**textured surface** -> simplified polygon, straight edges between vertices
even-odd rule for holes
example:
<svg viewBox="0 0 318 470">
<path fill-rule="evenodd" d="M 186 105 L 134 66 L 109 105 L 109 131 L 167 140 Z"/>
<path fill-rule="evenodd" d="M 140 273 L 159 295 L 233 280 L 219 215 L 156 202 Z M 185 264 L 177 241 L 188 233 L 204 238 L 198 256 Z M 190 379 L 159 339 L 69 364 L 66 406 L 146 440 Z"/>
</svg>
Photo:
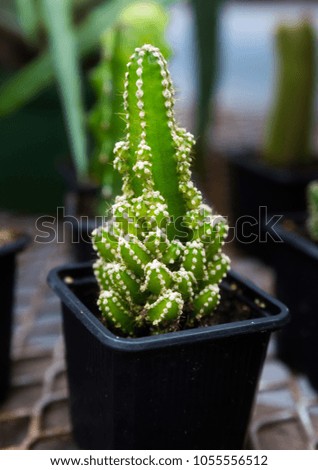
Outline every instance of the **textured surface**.
<svg viewBox="0 0 318 470">
<path fill-rule="evenodd" d="M 63 341 L 61 335 L 61 320 L 58 300 L 46 285 L 46 276 L 49 269 L 69 260 L 67 247 L 63 244 L 52 243 L 46 244 L 34 244 L 19 257 L 19 272 L 17 287 L 13 349 L 13 382 L 8 399 L 0 408 L 0 448 L 37 449 L 76 449 L 71 432 L 68 411 L 68 394 L 65 376 Z M 318 439 L 318 399 L 304 378 L 294 376 L 279 362 L 275 358 L 275 345 L 273 340 L 271 345 L 262 378 L 250 431 L 249 447 L 259 449 L 317 449 Z M 272 288 L 272 272 L 253 259 L 243 258 L 233 253 L 233 267 L 269 292 Z M 0 214 L 1 227 L 7 223 L 34 233 L 34 218 L 12 218 L 4 214 Z"/>
</svg>

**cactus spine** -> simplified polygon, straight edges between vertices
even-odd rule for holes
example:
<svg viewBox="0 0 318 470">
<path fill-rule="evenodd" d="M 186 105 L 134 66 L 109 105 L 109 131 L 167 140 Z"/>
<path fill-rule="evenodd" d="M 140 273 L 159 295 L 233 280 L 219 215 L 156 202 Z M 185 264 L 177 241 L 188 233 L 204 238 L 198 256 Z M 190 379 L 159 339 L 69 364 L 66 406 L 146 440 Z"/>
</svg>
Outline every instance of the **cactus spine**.
<svg viewBox="0 0 318 470">
<path fill-rule="evenodd" d="M 124 75 L 127 63 L 132 51 L 139 45 L 148 42 L 153 43 L 167 54 L 169 50 L 164 38 L 164 33 L 167 22 L 167 15 L 160 5 L 152 2 L 143 2 L 139 1 L 132 4 L 123 11 L 115 27 L 102 37 L 102 57 L 100 63 L 92 75 L 92 81 L 97 97 L 97 101 L 89 116 L 89 123 L 96 142 L 96 147 L 91 164 L 91 172 L 93 177 L 103 188 L 103 194 L 105 198 L 114 197 L 120 193 L 121 187 L 121 179 L 119 173 L 113 171 L 113 149 L 115 144 L 123 135 L 125 128 L 125 122 L 123 118 L 123 110 L 122 95 L 124 91 Z"/>
<path fill-rule="evenodd" d="M 307 188 L 308 212 L 307 227 L 312 240 L 318 242 L 318 180 L 310 182 Z"/>
<path fill-rule="evenodd" d="M 310 141 L 312 126 L 314 99 L 316 67 L 315 32 L 313 27 L 308 20 L 292 26 L 282 24 L 277 30 L 276 43 L 278 55 L 278 80 L 275 101 L 268 120 L 266 140 L 264 147 L 264 158 L 270 165 L 285 166 L 298 164 L 302 165 L 310 161 L 311 154 Z"/>
<path fill-rule="evenodd" d="M 99 256 L 94 266 L 95 272 L 101 291 L 98 304 L 108 325 L 126 335 L 153 334 L 177 330 L 183 327 L 195 327 L 205 315 L 211 315 L 220 300 L 219 283 L 229 268 L 229 259 L 221 250 L 227 231 L 227 224 L 223 218 L 213 214 L 211 209 L 202 202 L 202 196 L 191 181 L 191 152 L 194 140 L 192 135 L 177 126 L 174 115 L 174 91 L 166 61 L 157 47 L 146 45 L 136 49 L 127 66 L 124 88 L 124 104 L 126 124 L 126 137 L 116 144 L 114 165 L 123 177 L 123 194 L 117 197 L 112 207 L 112 218 L 93 232 L 94 248 Z"/>
</svg>

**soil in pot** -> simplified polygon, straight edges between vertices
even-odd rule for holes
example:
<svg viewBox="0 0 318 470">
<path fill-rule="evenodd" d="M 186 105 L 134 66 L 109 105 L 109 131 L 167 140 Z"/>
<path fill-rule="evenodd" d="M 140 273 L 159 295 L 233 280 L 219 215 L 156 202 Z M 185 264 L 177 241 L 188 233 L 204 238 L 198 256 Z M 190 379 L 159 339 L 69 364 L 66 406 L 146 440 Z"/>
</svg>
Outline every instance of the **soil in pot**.
<svg viewBox="0 0 318 470">
<path fill-rule="evenodd" d="M 8 245 L 13 242 L 19 237 L 18 233 L 13 230 L 5 229 L 1 229 L 0 232 L 0 248 L 5 247 L 3 246 Z"/>
<path fill-rule="evenodd" d="M 261 312 L 256 312 L 253 306 L 243 301 L 243 292 L 237 284 L 233 282 L 232 284 L 227 284 L 227 287 L 222 289 L 221 294 L 221 300 L 212 316 L 203 318 L 195 327 L 208 327 L 222 324 L 229 323 L 261 317 Z M 97 303 L 99 292 L 97 285 L 94 282 L 91 287 L 86 290 L 85 299 L 85 304 L 94 314 L 96 318 L 116 335 L 124 337 L 121 331 L 113 330 L 107 326 L 105 320 L 97 307 Z M 183 326 L 186 322 L 186 318 L 187 312 L 184 312 L 183 319 L 182 317 L 176 330 L 177 331 L 185 330 Z M 149 331 L 140 331 L 140 336 L 145 336 L 149 334 Z M 260 300 L 260 307 L 264 306 Z M 72 282 L 70 278 L 68 282 Z"/>
</svg>

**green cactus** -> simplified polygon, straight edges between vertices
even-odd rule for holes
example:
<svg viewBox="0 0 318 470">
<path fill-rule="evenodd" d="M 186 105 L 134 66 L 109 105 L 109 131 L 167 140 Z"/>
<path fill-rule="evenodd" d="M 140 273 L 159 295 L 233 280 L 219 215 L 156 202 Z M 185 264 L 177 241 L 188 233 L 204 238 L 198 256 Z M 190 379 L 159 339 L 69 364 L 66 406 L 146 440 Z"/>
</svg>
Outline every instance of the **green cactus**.
<svg viewBox="0 0 318 470">
<path fill-rule="evenodd" d="M 92 74 L 92 81 L 97 97 L 97 101 L 89 116 L 89 124 L 96 143 L 96 148 L 91 163 L 91 173 L 96 182 L 102 185 L 104 198 L 108 199 L 119 194 L 121 189 L 121 179 L 119 173 L 113 170 L 113 149 L 115 144 L 123 135 L 125 128 L 125 123 L 123 117 L 122 95 L 124 91 L 124 74 L 131 51 L 141 44 L 150 42 L 160 48 L 165 55 L 170 52 L 164 38 L 164 34 L 167 23 L 167 16 L 163 8 L 156 3 L 139 1 L 128 6 L 122 13 L 113 29 L 107 32 L 102 38 L 102 55 L 101 62 Z"/>
<path fill-rule="evenodd" d="M 278 166 L 303 165 L 311 161 L 312 153 L 310 143 L 313 115 L 316 73 L 316 37 L 314 28 L 308 20 L 292 26 L 282 25 L 277 29 L 276 43 L 278 55 L 278 79 L 275 102 L 267 124 L 267 133 L 264 146 L 264 158 L 269 164 Z"/>
<path fill-rule="evenodd" d="M 112 206 L 112 217 L 93 233 L 94 248 L 99 253 L 94 269 L 101 291 L 98 304 L 108 326 L 125 335 L 155 334 L 198 326 L 202 318 L 212 314 L 220 299 L 219 284 L 229 267 L 229 259 L 221 250 L 227 231 L 226 221 L 202 202 L 202 196 L 191 181 L 191 151 L 194 144 L 193 136 L 177 126 L 174 115 L 174 91 L 166 61 L 158 48 L 148 44 L 136 49 L 127 66 L 124 88 L 124 104 L 126 124 L 126 137 L 116 144 L 114 165 L 123 177 L 123 191 Z"/>
<path fill-rule="evenodd" d="M 318 242 L 318 179 L 310 183 L 307 187 L 308 214 L 307 225 L 308 230 L 311 237 L 314 241 Z"/>
</svg>

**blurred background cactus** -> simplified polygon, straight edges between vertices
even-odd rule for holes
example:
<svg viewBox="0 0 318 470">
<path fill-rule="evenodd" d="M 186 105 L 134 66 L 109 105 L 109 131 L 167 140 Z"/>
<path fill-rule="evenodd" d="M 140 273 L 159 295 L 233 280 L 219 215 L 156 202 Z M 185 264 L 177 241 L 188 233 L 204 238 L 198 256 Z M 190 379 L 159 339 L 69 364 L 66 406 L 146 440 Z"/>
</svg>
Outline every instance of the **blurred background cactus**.
<svg viewBox="0 0 318 470">
<path fill-rule="evenodd" d="M 223 6 L 225 0 L 192 0 L 193 11 L 195 20 L 196 40 L 196 50 L 198 73 L 198 77 L 195 108 L 196 116 L 195 130 L 197 138 L 196 149 L 196 157 L 194 161 L 194 170 L 201 184 L 207 183 L 206 178 L 206 161 L 209 144 L 208 132 L 214 119 L 215 105 L 214 100 L 212 96 L 215 92 L 217 81 L 219 77 L 219 28 L 221 7 Z"/>
<path fill-rule="evenodd" d="M 121 187 L 121 179 L 119 173 L 113 170 L 113 150 L 116 142 L 124 135 L 125 125 L 122 98 L 124 90 L 124 75 L 127 63 L 132 51 L 140 44 L 150 43 L 160 48 L 165 56 L 169 56 L 169 48 L 165 38 L 165 31 L 168 20 L 167 12 L 158 4 L 153 2 L 138 1 L 133 3 L 123 10 L 116 24 L 101 37 L 101 60 L 98 66 L 92 71 L 92 83 L 95 89 L 97 99 L 94 107 L 91 111 L 89 117 L 89 123 L 95 142 L 95 148 L 90 163 L 90 173 L 95 182 L 102 186 L 102 194 L 104 199 L 111 199 L 120 193 Z"/>
<path fill-rule="evenodd" d="M 318 242 L 318 179 L 310 183 L 307 188 L 308 212 L 307 227 L 312 240 Z"/>
<path fill-rule="evenodd" d="M 229 267 L 229 258 L 221 252 L 228 226 L 222 217 L 212 214 L 212 210 L 202 202 L 202 196 L 190 180 L 191 151 L 194 143 L 193 136 L 177 126 L 174 115 L 174 92 L 166 61 L 158 49 L 149 44 L 136 49 L 128 64 L 125 79 L 124 103 L 126 127 L 125 139 L 116 144 L 114 165 L 123 177 L 123 194 L 117 197 L 112 208 L 112 219 L 94 231 L 94 246 L 100 256 L 93 267 L 101 289 L 99 306 L 108 325 L 126 335 L 151 334 L 177 330 L 183 327 L 193 327 L 200 323 L 202 318 L 212 314 L 220 299 L 219 284 Z"/>
<path fill-rule="evenodd" d="M 268 121 L 266 137 L 264 145 L 264 159 L 271 165 L 281 166 L 302 165 L 312 161 L 313 152 L 311 145 L 311 138 L 313 119 L 316 73 L 316 34 L 313 26 L 308 19 L 294 24 L 281 24 L 278 28 L 276 36 L 277 65 L 278 71 L 276 89 L 276 97 Z"/>
</svg>

